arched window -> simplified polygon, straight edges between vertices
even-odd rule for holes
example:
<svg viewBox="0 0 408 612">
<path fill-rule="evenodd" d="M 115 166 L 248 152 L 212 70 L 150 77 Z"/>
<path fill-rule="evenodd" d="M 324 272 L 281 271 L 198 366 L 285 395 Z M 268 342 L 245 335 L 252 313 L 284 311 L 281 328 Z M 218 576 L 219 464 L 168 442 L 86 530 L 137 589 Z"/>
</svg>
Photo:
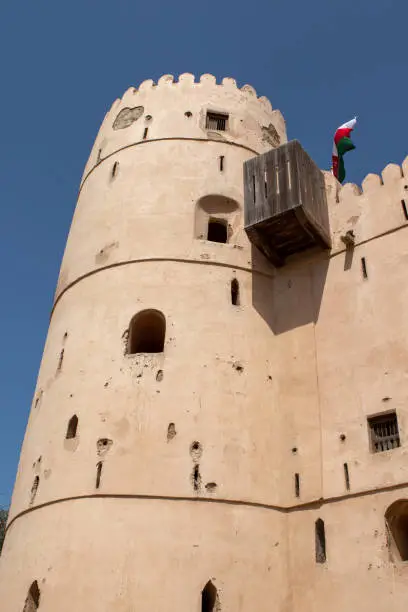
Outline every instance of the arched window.
<svg viewBox="0 0 408 612">
<path fill-rule="evenodd" d="M 35 476 L 33 484 L 31 489 L 30 498 L 30 505 L 32 505 L 34 503 L 38 488 L 40 479 L 39 478 L 38 474 L 37 476 Z"/>
<path fill-rule="evenodd" d="M 316 563 L 326 563 L 326 547 L 325 528 L 324 521 L 320 518 L 315 521 L 315 551 Z"/>
<path fill-rule="evenodd" d="M 237 306 L 241 305 L 240 304 L 239 287 L 239 283 L 238 281 L 235 277 L 231 282 L 231 301 L 232 305 Z"/>
<path fill-rule="evenodd" d="M 408 499 L 403 499 L 395 502 L 386 510 L 385 517 L 388 533 L 390 547 L 394 549 L 399 555 L 401 561 L 408 561 Z"/>
<path fill-rule="evenodd" d="M 76 437 L 78 422 L 78 417 L 74 414 L 69 421 L 66 434 L 66 439 L 71 439 Z"/>
<path fill-rule="evenodd" d="M 218 596 L 216 588 L 210 580 L 207 583 L 202 591 L 202 597 L 201 612 L 215 612 L 217 608 L 216 607 L 218 600 Z"/>
<path fill-rule="evenodd" d="M 163 313 L 157 310 L 149 309 L 137 313 L 132 319 L 129 327 L 128 350 L 128 354 L 143 353 L 159 353 L 163 352 L 165 339 L 166 323 Z"/>
<path fill-rule="evenodd" d="M 39 608 L 40 596 L 40 592 L 37 581 L 34 581 L 30 586 L 23 610 L 23 612 L 36 612 Z"/>
</svg>

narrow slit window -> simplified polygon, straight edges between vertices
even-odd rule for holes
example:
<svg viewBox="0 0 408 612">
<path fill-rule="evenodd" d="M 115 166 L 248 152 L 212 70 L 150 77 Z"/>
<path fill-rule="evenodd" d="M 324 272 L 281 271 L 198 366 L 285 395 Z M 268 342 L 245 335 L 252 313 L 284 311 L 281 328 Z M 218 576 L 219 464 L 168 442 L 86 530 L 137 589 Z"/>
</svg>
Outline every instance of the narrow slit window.
<svg viewBox="0 0 408 612">
<path fill-rule="evenodd" d="M 268 196 L 268 189 L 267 176 L 267 172 L 265 169 L 264 174 L 264 193 L 266 199 Z"/>
<path fill-rule="evenodd" d="M 228 241 L 228 232 L 227 221 L 220 219 L 216 219 L 210 218 L 208 224 L 207 240 L 212 242 L 227 243 Z"/>
<path fill-rule="evenodd" d="M 298 499 L 300 496 L 300 477 L 299 473 L 295 473 L 294 479 L 295 489 L 295 495 Z"/>
<path fill-rule="evenodd" d="M 30 505 L 33 505 L 34 502 L 37 494 L 40 479 L 38 475 L 34 477 L 34 479 L 30 494 Z"/>
<path fill-rule="evenodd" d="M 326 545 L 325 528 L 324 521 L 320 518 L 315 521 L 315 551 L 316 563 L 326 563 Z"/>
<path fill-rule="evenodd" d="M 98 462 L 97 464 L 96 481 L 95 485 L 96 489 L 98 489 L 100 488 L 102 469 L 102 462 Z"/>
<path fill-rule="evenodd" d="M 37 581 L 34 581 L 31 585 L 28 591 L 23 610 L 23 612 L 35 612 L 39 609 L 40 597 L 40 590 Z"/>
<path fill-rule="evenodd" d="M 59 359 L 57 367 L 57 372 L 61 371 L 64 358 L 64 348 L 63 348 L 60 353 Z"/>
<path fill-rule="evenodd" d="M 365 257 L 362 257 L 361 259 L 361 263 L 362 275 L 364 279 L 367 279 L 368 277 L 367 266 Z"/>
<path fill-rule="evenodd" d="M 407 221 L 408 219 L 408 212 L 405 200 L 403 198 L 401 201 L 401 204 L 404 216 Z"/>
<path fill-rule="evenodd" d="M 97 156 L 97 162 L 98 164 L 101 160 L 102 150 L 101 147 L 98 151 Z"/>
<path fill-rule="evenodd" d="M 162 353 L 164 349 L 166 326 L 166 322 L 165 317 L 162 312 L 152 309 L 139 312 L 135 315 L 131 321 L 129 327 L 128 354 L 145 353 Z"/>
<path fill-rule="evenodd" d="M 66 439 L 72 439 L 76 437 L 78 424 L 78 419 L 77 415 L 73 415 L 69 421 L 66 434 Z"/>
<path fill-rule="evenodd" d="M 148 132 L 148 128 L 146 127 L 144 130 L 143 136 L 143 140 L 147 139 Z"/>
<path fill-rule="evenodd" d="M 239 284 L 238 280 L 235 278 L 231 280 L 231 302 L 233 306 L 238 306 L 240 305 Z"/>
<path fill-rule="evenodd" d="M 207 112 L 206 119 L 206 130 L 223 131 L 227 131 L 229 115 L 227 114 L 211 112 Z"/>
<path fill-rule="evenodd" d="M 209 580 L 202 591 L 201 604 L 201 612 L 215 612 L 218 608 L 218 594 L 216 588 L 210 580 Z"/>
<path fill-rule="evenodd" d="M 400 437 L 397 416 L 395 411 L 393 412 L 368 418 L 368 422 L 370 437 L 371 452 L 376 453 L 394 449 L 400 447 Z"/>
<path fill-rule="evenodd" d="M 350 489 L 350 480 L 348 464 L 346 463 L 343 464 L 344 474 L 345 486 L 347 491 L 351 490 Z"/>
<path fill-rule="evenodd" d="M 253 197 L 253 201 L 255 204 L 256 200 L 256 186 L 255 175 L 253 175 L 252 178 Z"/>
<path fill-rule="evenodd" d="M 219 159 L 219 166 L 220 172 L 223 172 L 224 168 L 224 156 L 220 156 Z"/>
<path fill-rule="evenodd" d="M 112 173 L 111 174 L 112 178 L 115 178 L 116 174 L 117 175 L 119 164 L 120 163 L 116 161 L 113 165 L 112 169 Z"/>
</svg>

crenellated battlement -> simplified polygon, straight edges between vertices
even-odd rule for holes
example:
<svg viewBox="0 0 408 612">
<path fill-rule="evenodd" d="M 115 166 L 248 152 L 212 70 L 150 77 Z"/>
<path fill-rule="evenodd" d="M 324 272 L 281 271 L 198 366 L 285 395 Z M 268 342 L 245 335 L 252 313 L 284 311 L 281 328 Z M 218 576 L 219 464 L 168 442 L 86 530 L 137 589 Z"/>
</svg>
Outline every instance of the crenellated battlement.
<svg viewBox="0 0 408 612">
<path fill-rule="evenodd" d="M 150 79 L 144 81 L 137 87 L 129 87 L 121 98 L 116 99 L 104 119 L 85 170 L 84 177 L 99 163 L 116 152 L 126 147 L 152 140 L 179 139 L 213 140 L 243 146 L 256 155 L 286 142 L 286 126 L 280 111 L 272 109 L 270 101 L 265 97 L 258 97 L 255 89 L 249 84 L 239 88 L 233 78 L 225 77 L 218 84 L 214 75 L 204 74 L 197 80 L 193 74 L 185 73 L 176 78 L 172 75 L 164 75 L 158 79 L 157 83 Z M 206 117 L 209 111 L 226 118 L 226 127 L 222 129 L 208 125 Z"/>
<path fill-rule="evenodd" d="M 345 246 L 341 238 L 346 232 L 351 230 L 354 232 L 356 244 L 369 240 L 376 236 L 389 232 L 407 223 L 404 208 L 405 198 L 408 206 L 408 157 L 406 157 L 401 165 L 391 163 L 386 166 L 380 175 L 369 173 L 362 182 L 361 187 L 352 183 L 347 183 L 341 186 L 330 172 L 325 172 L 326 193 L 328 199 L 331 230 L 333 241 L 333 251 L 344 250 Z"/>
<path fill-rule="evenodd" d="M 160 91 L 162 88 L 175 87 L 181 87 L 185 90 L 189 87 L 201 89 L 217 88 L 222 94 L 222 89 L 232 92 L 241 92 L 242 95 L 248 98 L 255 99 L 268 111 L 272 111 L 272 105 L 268 98 L 264 96 L 258 97 L 255 88 L 250 85 L 246 84 L 239 88 L 235 79 L 230 77 L 224 77 L 220 83 L 217 83 L 216 76 L 209 74 L 204 74 L 197 80 L 194 74 L 188 73 L 183 73 L 177 78 L 170 74 L 161 76 L 156 83 L 151 79 L 144 80 L 138 87 L 130 87 L 119 101 L 126 99 L 130 96 L 142 92 L 144 93 L 156 90 Z"/>
</svg>

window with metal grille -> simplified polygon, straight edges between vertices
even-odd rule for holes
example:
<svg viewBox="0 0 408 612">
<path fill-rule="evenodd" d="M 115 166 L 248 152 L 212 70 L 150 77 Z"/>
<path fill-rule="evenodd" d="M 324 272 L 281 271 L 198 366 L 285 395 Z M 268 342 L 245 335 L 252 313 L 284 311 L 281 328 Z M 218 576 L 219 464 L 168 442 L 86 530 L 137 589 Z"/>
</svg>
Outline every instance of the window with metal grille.
<svg viewBox="0 0 408 612">
<path fill-rule="evenodd" d="M 207 112 L 206 119 L 206 129 L 210 130 L 221 131 L 225 131 L 227 130 L 229 114 L 224 114 L 211 112 Z"/>
<path fill-rule="evenodd" d="M 371 440 L 371 451 L 375 453 L 394 449 L 400 446 L 400 437 L 396 412 L 386 414 L 368 418 L 368 422 Z"/>
</svg>

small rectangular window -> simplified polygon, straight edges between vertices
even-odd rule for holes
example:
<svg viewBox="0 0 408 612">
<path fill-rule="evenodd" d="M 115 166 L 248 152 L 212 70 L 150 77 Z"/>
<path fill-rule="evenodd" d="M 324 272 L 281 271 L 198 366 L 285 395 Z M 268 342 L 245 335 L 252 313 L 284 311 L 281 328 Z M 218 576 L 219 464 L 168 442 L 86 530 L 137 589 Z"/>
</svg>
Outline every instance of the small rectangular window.
<svg viewBox="0 0 408 612">
<path fill-rule="evenodd" d="M 228 126 L 228 120 L 229 116 L 228 114 L 224 114 L 212 112 L 207 112 L 206 119 L 206 129 L 209 130 L 222 131 L 226 131 Z"/>
<path fill-rule="evenodd" d="M 295 484 L 295 495 L 296 497 L 300 497 L 300 477 L 299 473 L 295 473 L 295 478 L 294 476 Z"/>
<path fill-rule="evenodd" d="M 394 449 L 400 447 L 400 439 L 397 416 L 395 412 L 385 414 L 368 418 L 368 423 L 370 435 L 371 451 L 375 453 L 381 452 Z"/>
<path fill-rule="evenodd" d="M 143 139 L 147 139 L 148 132 L 148 128 L 146 126 L 145 130 L 144 128 Z"/>
</svg>

